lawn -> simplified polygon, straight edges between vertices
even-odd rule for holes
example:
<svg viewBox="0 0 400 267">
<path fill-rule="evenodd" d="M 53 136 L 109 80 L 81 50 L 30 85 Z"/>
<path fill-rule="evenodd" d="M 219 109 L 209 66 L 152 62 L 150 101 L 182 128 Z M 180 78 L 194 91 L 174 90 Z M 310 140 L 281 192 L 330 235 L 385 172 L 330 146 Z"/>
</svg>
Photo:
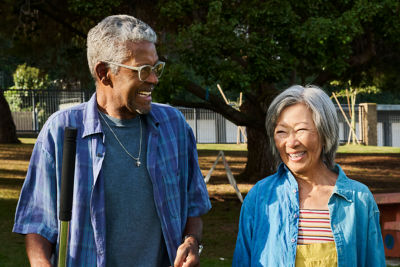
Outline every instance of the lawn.
<svg viewBox="0 0 400 267">
<path fill-rule="evenodd" d="M 211 211 L 203 217 L 204 221 L 204 235 L 203 239 L 204 247 L 201 262 L 201 266 L 231 266 L 232 257 L 237 233 L 237 225 L 240 212 L 240 203 L 233 189 L 228 182 L 223 164 L 220 162 L 216 167 L 207 186 L 213 207 Z M 22 139 L 23 143 L 18 145 L 0 145 L 0 240 L 7 240 L 7 245 L 0 246 L 0 266 L 29 266 L 25 254 L 23 237 L 11 232 L 18 197 L 27 169 L 31 151 L 33 147 L 34 139 Z M 339 149 L 337 161 L 351 178 L 361 180 L 369 186 L 373 192 L 386 192 L 400 188 L 400 173 L 397 166 L 400 159 L 400 148 L 353 146 L 344 146 Z M 234 175 L 238 175 L 245 167 L 247 151 L 245 145 L 205 144 L 199 144 L 198 148 L 200 165 L 204 176 L 208 173 L 217 156 L 219 150 L 223 150 L 230 167 Z M 239 182 L 238 187 L 244 196 L 254 185 Z M 382 183 L 382 179 L 386 179 L 388 183 Z"/>
</svg>

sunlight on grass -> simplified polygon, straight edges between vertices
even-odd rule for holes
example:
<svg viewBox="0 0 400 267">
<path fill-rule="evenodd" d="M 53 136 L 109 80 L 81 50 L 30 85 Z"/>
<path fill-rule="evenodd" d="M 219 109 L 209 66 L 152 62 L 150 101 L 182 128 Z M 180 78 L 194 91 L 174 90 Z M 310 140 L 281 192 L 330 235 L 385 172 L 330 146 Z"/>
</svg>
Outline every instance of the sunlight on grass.
<svg viewBox="0 0 400 267">
<path fill-rule="evenodd" d="M 373 146 L 357 145 L 342 145 L 344 146 L 339 146 L 338 153 L 352 153 L 381 154 L 393 154 L 400 153 L 400 147 Z M 197 150 L 213 150 L 220 151 L 218 150 L 229 151 L 247 151 L 247 144 L 197 144 Z"/>
<path fill-rule="evenodd" d="M 11 199 L 18 200 L 20 193 L 20 189 L 16 189 L 0 188 L 0 199 L 4 199 L 11 200 Z"/>
<path fill-rule="evenodd" d="M 235 194 L 236 191 L 235 190 L 230 184 L 207 184 L 207 189 L 210 195 L 215 194 L 219 194 L 223 195 L 228 194 Z M 242 195 L 245 194 L 247 194 L 249 191 L 253 186 L 253 184 L 237 184 L 238 188 Z"/>
<path fill-rule="evenodd" d="M 36 138 L 17 138 L 24 144 L 35 144 L 36 140 Z"/>
<path fill-rule="evenodd" d="M 353 153 L 370 154 L 370 153 L 377 154 L 395 154 L 400 153 L 400 147 L 388 147 L 374 146 L 354 145 L 344 145 L 339 147 L 338 152 L 339 153 L 349 153 L 349 154 Z"/>
<path fill-rule="evenodd" d="M 197 144 L 197 149 L 200 150 L 213 150 L 220 151 L 218 150 L 229 151 L 246 151 L 247 149 L 247 144 Z"/>
</svg>

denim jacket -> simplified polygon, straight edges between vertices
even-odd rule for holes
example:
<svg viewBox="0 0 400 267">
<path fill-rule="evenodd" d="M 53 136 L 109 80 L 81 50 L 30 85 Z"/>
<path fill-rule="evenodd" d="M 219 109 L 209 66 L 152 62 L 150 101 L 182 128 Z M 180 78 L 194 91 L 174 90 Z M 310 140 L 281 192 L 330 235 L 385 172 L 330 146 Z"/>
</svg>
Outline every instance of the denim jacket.
<svg viewBox="0 0 400 267">
<path fill-rule="evenodd" d="M 233 266 L 295 266 L 296 250 L 298 234 L 299 212 L 299 202 L 298 185 L 295 178 L 285 165 L 281 164 L 276 173 L 258 182 L 250 191 L 246 197 L 243 204 L 240 217 L 239 230 L 233 261 Z M 385 266 L 385 258 L 382 237 L 379 222 L 379 211 L 372 195 L 368 188 L 364 185 L 347 177 L 337 164 L 335 170 L 338 176 L 333 192 L 328 203 L 331 221 L 331 226 L 336 246 L 338 258 L 338 266 L 372 266 L 376 267 Z"/>
</svg>

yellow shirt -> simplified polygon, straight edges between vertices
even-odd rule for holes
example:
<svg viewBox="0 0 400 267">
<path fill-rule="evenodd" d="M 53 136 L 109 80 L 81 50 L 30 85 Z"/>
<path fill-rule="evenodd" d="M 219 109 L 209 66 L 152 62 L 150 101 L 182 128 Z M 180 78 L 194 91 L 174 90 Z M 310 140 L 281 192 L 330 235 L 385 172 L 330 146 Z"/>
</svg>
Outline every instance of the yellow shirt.
<svg viewBox="0 0 400 267">
<path fill-rule="evenodd" d="M 337 253 L 335 245 L 335 242 L 327 242 L 323 243 L 317 243 L 305 245 L 297 245 L 295 267 L 318 267 L 322 266 L 327 267 L 337 266 Z"/>
</svg>

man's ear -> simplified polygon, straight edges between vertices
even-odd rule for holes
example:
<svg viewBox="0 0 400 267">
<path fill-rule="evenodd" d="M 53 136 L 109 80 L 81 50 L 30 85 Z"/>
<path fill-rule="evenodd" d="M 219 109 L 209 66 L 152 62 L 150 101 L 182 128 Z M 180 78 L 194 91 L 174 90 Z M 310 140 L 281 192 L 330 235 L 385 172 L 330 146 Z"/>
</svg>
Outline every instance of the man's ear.
<svg viewBox="0 0 400 267">
<path fill-rule="evenodd" d="M 98 62 L 95 66 L 95 73 L 98 80 L 98 81 L 104 85 L 108 86 L 111 85 L 111 81 L 109 77 L 109 69 L 106 65 L 106 64 L 102 62 Z"/>
</svg>

